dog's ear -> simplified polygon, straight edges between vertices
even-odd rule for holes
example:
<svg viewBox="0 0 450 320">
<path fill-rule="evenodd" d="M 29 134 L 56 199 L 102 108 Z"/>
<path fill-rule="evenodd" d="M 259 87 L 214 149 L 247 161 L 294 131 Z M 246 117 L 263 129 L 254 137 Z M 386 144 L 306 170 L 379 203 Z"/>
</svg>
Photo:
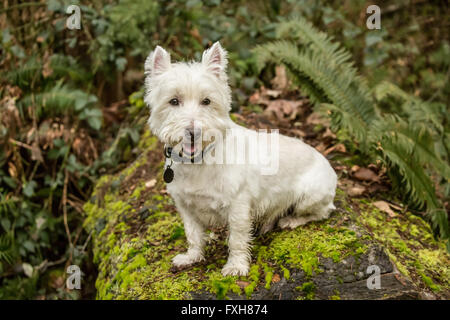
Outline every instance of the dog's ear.
<svg viewBox="0 0 450 320">
<path fill-rule="evenodd" d="M 223 49 L 219 42 L 215 42 L 211 47 L 203 52 L 202 59 L 202 64 L 204 65 L 213 73 L 218 77 L 226 76 L 226 69 L 228 61 L 227 58 L 227 53 L 225 49 Z"/>
<path fill-rule="evenodd" d="M 146 75 L 153 76 L 158 75 L 166 71 L 170 68 L 171 62 L 169 53 L 161 47 L 157 46 L 154 51 L 151 52 L 147 58 L 144 67 Z"/>
</svg>

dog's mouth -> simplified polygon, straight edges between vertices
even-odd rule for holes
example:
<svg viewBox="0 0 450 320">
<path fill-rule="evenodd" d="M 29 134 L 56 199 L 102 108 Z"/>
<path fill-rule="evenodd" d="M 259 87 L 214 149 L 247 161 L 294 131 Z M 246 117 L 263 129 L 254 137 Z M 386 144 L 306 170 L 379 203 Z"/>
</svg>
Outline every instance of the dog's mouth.
<svg viewBox="0 0 450 320">
<path fill-rule="evenodd" d="M 201 151 L 201 149 L 198 143 L 193 142 L 183 143 L 183 154 L 186 156 L 195 156 L 198 152 L 200 148 Z"/>
<path fill-rule="evenodd" d="M 211 143 L 209 142 L 193 141 L 189 141 L 191 142 L 186 142 L 182 144 L 182 154 L 186 157 L 193 158 L 198 156 L 204 152 Z M 208 150 L 210 149 L 209 147 Z"/>
</svg>

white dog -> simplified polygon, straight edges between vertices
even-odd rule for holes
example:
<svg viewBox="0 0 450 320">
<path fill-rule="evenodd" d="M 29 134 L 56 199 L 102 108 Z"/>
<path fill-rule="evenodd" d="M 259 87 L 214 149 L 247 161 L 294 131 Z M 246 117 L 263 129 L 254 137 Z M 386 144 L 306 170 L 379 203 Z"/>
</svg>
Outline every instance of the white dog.
<svg viewBox="0 0 450 320">
<path fill-rule="evenodd" d="M 148 122 L 151 130 L 166 146 L 174 148 L 167 153 L 165 177 L 168 191 L 173 198 L 183 221 L 189 247 L 187 252 L 174 257 L 173 264 L 177 267 L 187 266 L 204 259 L 203 251 L 206 240 L 205 229 L 212 225 L 229 225 L 229 258 L 222 270 L 222 275 L 248 275 L 251 258 L 252 230 L 257 227 L 263 232 L 271 230 L 277 221 L 280 228 L 295 228 L 308 222 L 328 218 L 331 210 L 335 208 L 333 204 L 337 180 L 337 176 L 327 160 L 312 147 L 297 139 L 278 135 L 277 145 L 269 147 L 268 151 L 276 152 L 279 168 L 274 174 L 261 174 L 260 164 L 240 163 L 191 163 L 184 161 L 174 161 L 173 157 L 183 160 L 207 153 L 216 154 L 232 152 L 223 148 L 229 138 L 228 129 L 238 129 L 249 136 L 255 132 L 239 126 L 230 119 L 231 94 L 226 73 L 227 53 L 217 41 L 211 48 L 203 53 L 202 62 L 182 63 L 171 63 L 169 53 L 159 46 L 150 54 L 145 63 L 146 85 L 145 101 L 152 111 Z M 217 138 L 202 149 L 198 146 L 203 132 L 212 130 L 224 139 L 221 143 Z M 247 144 L 245 151 L 248 155 L 250 148 Z"/>
</svg>

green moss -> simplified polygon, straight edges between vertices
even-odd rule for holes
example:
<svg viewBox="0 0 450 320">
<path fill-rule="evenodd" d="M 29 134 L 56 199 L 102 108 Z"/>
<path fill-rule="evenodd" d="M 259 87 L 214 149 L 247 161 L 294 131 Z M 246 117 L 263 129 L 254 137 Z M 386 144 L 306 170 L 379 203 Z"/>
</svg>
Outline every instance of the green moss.
<svg viewBox="0 0 450 320">
<path fill-rule="evenodd" d="M 214 272 L 210 277 L 209 282 L 211 287 L 210 291 L 214 293 L 218 299 L 227 299 L 227 294 L 230 290 L 235 293 L 239 295 L 242 293 L 240 287 L 236 283 L 237 277 L 224 277 L 218 272 Z"/>
<path fill-rule="evenodd" d="M 283 277 L 287 280 L 291 279 L 290 278 L 290 271 L 286 268 L 284 266 L 280 266 L 281 269 L 283 273 Z"/>
<path fill-rule="evenodd" d="M 145 184 L 143 184 L 135 188 L 133 192 L 130 197 L 136 199 L 140 199 L 141 193 L 142 191 L 146 189 Z"/>
<path fill-rule="evenodd" d="M 443 289 L 450 290 L 450 258 L 443 242 L 435 240 L 429 225 L 420 218 L 408 212 L 388 220 L 385 214 L 374 207 L 370 205 L 363 204 L 360 206 L 361 212 L 357 219 L 359 223 L 372 231 L 372 236 L 384 246 L 390 258 L 395 264 L 399 271 L 414 282 L 421 281 L 421 284 L 428 287 L 434 291 L 439 291 Z"/>
<path fill-rule="evenodd" d="M 247 298 L 250 298 L 254 290 L 258 284 L 260 276 L 259 268 L 260 270 L 260 268 L 258 264 L 255 264 L 250 267 L 249 276 L 248 275 L 249 280 L 251 280 L 250 284 L 244 289 Z"/>
<path fill-rule="evenodd" d="M 336 291 L 333 293 L 336 293 L 328 298 L 331 300 L 341 300 L 340 294 L 338 290 L 334 290 Z"/>
<path fill-rule="evenodd" d="M 153 136 L 149 130 L 145 130 L 139 141 L 138 145 L 138 149 L 143 150 L 150 150 L 155 148 L 157 144 L 158 141 L 156 136 Z"/>
<path fill-rule="evenodd" d="M 296 290 L 300 291 L 304 294 L 303 295 L 302 299 L 311 300 L 313 300 L 315 296 L 315 284 L 312 282 L 306 282 L 301 285 L 302 286 L 296 287 Z"/>
<path fill-rule="evenodd" d="M 273 272 L 272 271 L 268 271 L 266 274 L 266 279 L 265 277 L 266 283 L 266 285 L 264 286 L 268 291 L 270 288 L 270 284 L 271 286 L 273 276 Z"/>
<path fill-rule="evenodd" d="M 440 291 L 441 289 L 441 287 L 440 286 L 435 284 L 431 278 L 426 275 L 421 271 L 419 271 L 419 274 L 424 282 L 428 287 L 434 291 Z"/>
<path fill-rule="evenodd" d="M 290 269 L 301 268 L 309 278 L 321 272 L 321 259 L 328 258 L 337 263 L 350 256 L 357 258 L 367 252 L 368 242 L 374 239 L 384 245 L 388 254 L 403 274 L 417 274 L 423 284 L 436 291 L 446 289 L 450 280 L 448 256 L 440 243 L 435 241 L 427 224 L 420 219 L 409 214 L 388 220 L 384 214 L 372 208 L 369 201 L 360 204 L 364 208 L 359 216 L 345 198 L 345 192 L 337 190 L 337 199 L 346 216 L 358 221 L 365 229 L 372 231 L 370 239 L 365 233 L 361 236 L 341 222 L 341 213 L 323 222 L 311 223 L 291 231 L 272 232 L 264 237 L 264 246 L 256 238 L 252 256 L 257 259 L 252 263 L 248 277 L 223 277 L 220 272 L 228 257 L 221 242 L 211 244 L 215 248 L 212 261 L 206 265 L 197 265 L 182 271 L 173 272 L 171 260 L 174 256 L 185 251 L 187 247 L 182 221 L 173 209 L 173 201 L 167 194 L 157 193 L 142 198 L 143 182 L 134 189 L 131 195 L 121 195 L 119 188 L 122 181 L 134 174 L 139 167 L 148 165 L 148 157 L 145 153 L 130 166 L 115 176 L 104 176 L 98 183 L 93 195 L 96 199 L 85 204 L 84 209 L 86 214 L 85 227 L 92 235 L 94 261 L 98 266 L 99 273 L 96 283 L 98 299 L 191 299 L 190 292 L 206 291 L 214 293 L 219 299 L 226 299 L 232 293 L 251 297 L 255 290 L 269 290 L 275 271 L 282 273 L 284 278 L 290 280 Z M 156 138 L 145 132 L 139 146 L 143 152 L 157 146 Z M 302 293 L 301 299 L 313 299 L 315 291 L 314 284 L 308 280 L 299 289 Z M 132 207 L 137 203 L 151 208 L 151 213 L 143 219 L 136 211 L 141 207 Z M 235 283 L 238 279 L 249 283 L 243 290 Z M 329 298 L 339 298 L 339 292 Z"/>
<path fill-rule="evenodd" d="M 312 276 L 314 272 L 322 272 L 319 268 L 319 257 L 331 258 L 334 262 L 338 262 L 349 255 L 359 255 L 365 252 L 367 249 L 366 245 L 360 242 L 355 232 L 343 227 L 339 227 L 334 229 L 322 224 L 310 224 L 291 231 L 284 231 L 276 235 L 271 243 L 270 248 L 265 255 L 265 259 L 274 259 L 279 265 L 288 263 L 291 267 L 301 267 L 307 276 Z"/>
</svg>

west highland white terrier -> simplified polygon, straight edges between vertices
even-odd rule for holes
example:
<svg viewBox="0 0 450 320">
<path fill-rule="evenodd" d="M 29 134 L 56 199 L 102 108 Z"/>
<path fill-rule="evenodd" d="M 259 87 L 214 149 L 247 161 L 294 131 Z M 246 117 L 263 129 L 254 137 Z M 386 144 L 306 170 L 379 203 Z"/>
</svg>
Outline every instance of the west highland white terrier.
<svg viewBox="0 0 450 320">
<path fill-rule="evenodd" d="M 309 222 L 328 218 L 334 207 L 333 202 L 338 178 L 325 157 L 312 147 L 299 140 L 272 132 L 267 135 L 271 139 L 254 139 L 257 132 L 240 126 L 232 121 L 229 114 L 231 107 L 231 93 L 226 72 L 227 62 L 227 53 L 217 41 L 211 48 L 203 52 L 201 62 L 171 63 L 170 54 L 158 45 L 149 55 L 145 63 L 146 87 L 145 102 L 150 108 L 149 128 L 165 145 L 166 163 L 164 175 L 168 192 L 172 197 L 183 222 L 188 245 L 187 252 L 173 257 L 173 265 L 177 267 L 187 266 L 204 259 L 204 247 L 207 239 L 205 231 L 208 227 L 216 225 L 228 225 L 229 231 L 228 243 L 229 249 L 229 258 L 222 270 L 222 275 L 248 275 L 251 258 L 251 240 L 256 229 L 263 233 L 271 230 L 277 222 L 281 228 L 295 228 Z M 267 171 L 267 161 L 248 161 L 256 151 L 261 155 L 266 151 L 277 164 Z M 236 148 L 229 148 L 230 141 L 243 136 L 245 142 Z M 259 143 L 259 148 L 253 148 L 254 143 L 263 140 L 267 142 Z"/>
</svg>

